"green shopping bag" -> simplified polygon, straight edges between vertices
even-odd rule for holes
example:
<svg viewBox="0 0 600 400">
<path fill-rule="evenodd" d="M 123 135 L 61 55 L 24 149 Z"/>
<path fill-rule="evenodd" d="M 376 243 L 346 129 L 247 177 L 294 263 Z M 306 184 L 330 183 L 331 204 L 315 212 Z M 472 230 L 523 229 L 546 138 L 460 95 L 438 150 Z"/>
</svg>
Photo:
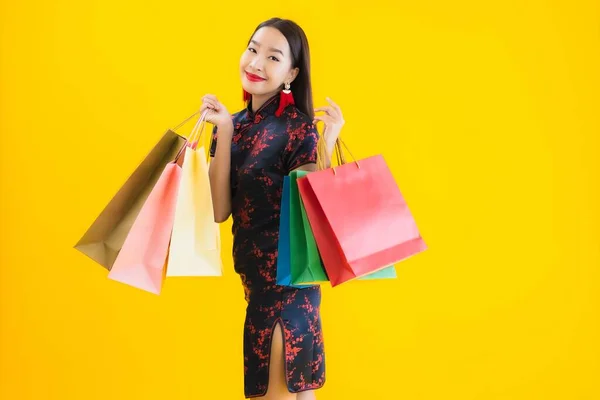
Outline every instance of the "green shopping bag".
<svg viewBox="0 0 600 400">
<path fill-rule="evenodd" d="M 297 178 L 307 175 L 308 171 L 295 170 L 290 172 L 290 230 L 291 282 L 293 285 L 308 284 L 315 284 L 328 281 L 328 278 L 323 267 L 321 259 L 299 192 L 296 182 Z"/>
</svg>

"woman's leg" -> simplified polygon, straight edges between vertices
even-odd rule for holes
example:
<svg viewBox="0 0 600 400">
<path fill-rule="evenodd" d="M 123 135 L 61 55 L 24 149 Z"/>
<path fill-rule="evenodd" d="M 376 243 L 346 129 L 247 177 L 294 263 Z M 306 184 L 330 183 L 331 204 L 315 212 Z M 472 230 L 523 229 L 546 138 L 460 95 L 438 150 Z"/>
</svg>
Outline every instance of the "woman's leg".
<svg viewBox="0 0 600 400">
<path fill-rule="evenodd" d="M 267 400 L 296 400 L 298 399 L 297 395 L 289 392 L 286 384 L 285 369 L 285 357 L 283 331 L 280 322 L 277 322 L 272 333 L 272 339 L 270 353 L 269 371 L 268 390 L 265 396 L 260 398 Z M 314 398 L 307 397 L 303 400 L 311 400 Z"/>
<path fill-rule="evenodd" d="M 306 391 L 298 393 L 297 396 L 296 400 L 316 400 L 316 396 L 315 391 L 311 390 L 310 391 Z"/>
</svg>

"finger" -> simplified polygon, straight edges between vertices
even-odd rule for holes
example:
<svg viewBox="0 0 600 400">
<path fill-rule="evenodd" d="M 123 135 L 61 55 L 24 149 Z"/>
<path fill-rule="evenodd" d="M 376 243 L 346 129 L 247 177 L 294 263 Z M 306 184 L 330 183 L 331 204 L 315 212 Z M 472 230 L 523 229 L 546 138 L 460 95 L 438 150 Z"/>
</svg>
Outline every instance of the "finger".
<svg viewBox="0 0 600 400">
<path fill-rule="evenodd" d="M 214 111 L 210 110 L 208 110 L 207 114 L 206 112 L 205 120 L 210 123 L 214 123 L 214 121 L 213 117 L 216 115 Z"/>
<path fill-rule="evenodd" d="M 211 122 L 213 117 L 216 115 L 215 111 L 211 109 L 207 109 L 200 114 L 203 115 L 204 115 L 204 119 L 208 122 Z"/>
<path fill-rule="evenodd" d="M 336 110 L 340 110 L 340 109 L 339 105 L 335 102 L 329 97 L 326 97 L 326 99 Z"/>
<path fill-rule="evenodd" d="M 211 99 L 207 99 L 206 102 L 207 107 L 211 109 L 213 109 L 218 111 L 219 107 L 219 106 L 218 102 L 215 102 L 215 101 Z"/>
<path fill-rule="evenodd" d="M 331 116 L 325 115 L 321 115 L 323 116 L 315 116 L 312 122 L 316 124 L 316 122 L 321 121 L 327 124 L 331 124 L 333 123 L 333 119 Z"/>
<path fill-rule="evenodd" d="M 200 111 L 201 114 L 205 112 L 208 114 L 210 112 L 214 111 L 214 106 L 208 103 L 205 103 L 201 106 Z"/>
<path fill-rule="evenodd" d="M 337 118 L 341 118 L 341 111 L 337 109 L 337 108 L 333 106 L 329 106 L 329 107 L 332 111 L 332 115 L 336 116 Z"/>
<path fill-rule="evenodd" d="M 213 105 L 213 106 L 217 106 L 219 102 L 218 101 L 214 96 L 207 95 L 202 98 L 202 102 L 203 104 L 205 103 Z"/>
<path fill-rule="evenodd" d="M 329 106 L 325 106 L 323 107 L 319 107 L 314 110 L 316 112 L 324 112 L 332 116 L 336 116 L 337 114 L 336 110 L 332 109 L 334 108 Z"/>
<path fill-rule="evenodd" d="M 326 97 L 326 100 L 331 104 L 341 117 L 342 117 L 342 112 L 340 106 L 330 98 L 328 97 Z"/>
</svg>

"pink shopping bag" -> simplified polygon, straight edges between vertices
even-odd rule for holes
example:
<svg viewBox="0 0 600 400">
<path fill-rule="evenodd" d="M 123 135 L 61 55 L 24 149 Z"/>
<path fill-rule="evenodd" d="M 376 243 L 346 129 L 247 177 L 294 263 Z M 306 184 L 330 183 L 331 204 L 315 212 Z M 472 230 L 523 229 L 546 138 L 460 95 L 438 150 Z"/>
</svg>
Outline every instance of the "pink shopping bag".
<svg viewBox="0 0 600 400">
<path fill-rule="evenodd" d="M 382 155 L 375 155 L 355 162 L 308 174 L 297 181 L 299 190 L 327 273 L 333 286 L 374 273 L 426 250 L 427 246 L 422 237 L 411 212 L 389 168 Z"/>
</svg>

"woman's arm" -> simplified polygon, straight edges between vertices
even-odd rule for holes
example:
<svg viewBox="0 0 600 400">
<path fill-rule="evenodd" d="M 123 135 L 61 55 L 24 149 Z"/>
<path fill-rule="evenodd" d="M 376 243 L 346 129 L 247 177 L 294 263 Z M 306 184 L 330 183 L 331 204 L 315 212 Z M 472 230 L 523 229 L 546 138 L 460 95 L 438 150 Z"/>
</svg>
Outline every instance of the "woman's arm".
<svg viewBox="0 0 600 400">
<path fill-rule="evenodd" d="M 215 222 L 221 223 L 227 220 L 231 214 L 231 184 L 230 180 L 231 158 L 231 149 L 233 130 L 233 123 L 218 128 L 219 134 L 219 139 L 216 143 L 216 148 L 215 155 L 209 167 L 209 174 Z"/>
<path fill-rule="evenodd" d="M 214 125 L 213 137 L 213 141 L 209 150 L 211 156 L 214 156 L 209 168 L 209 176 L 214 214 L 214 219 L 216 223 L 221 223 L 227 220 L 231 214 L 231 193 L 230 180 L 231 158 L 231 148 L 233 132 L 234 128 L 232 118 L 224 105 L 212 94 L 207 94 L 202 97 L 202 105 L 199 112 L 203 113 L 206 112 L 206 121 Z M 219 131 L 218 140 L 216 140 L 216 132 Z M 212 147 L 216 144 L 216 148 Z"/>
</svg>

